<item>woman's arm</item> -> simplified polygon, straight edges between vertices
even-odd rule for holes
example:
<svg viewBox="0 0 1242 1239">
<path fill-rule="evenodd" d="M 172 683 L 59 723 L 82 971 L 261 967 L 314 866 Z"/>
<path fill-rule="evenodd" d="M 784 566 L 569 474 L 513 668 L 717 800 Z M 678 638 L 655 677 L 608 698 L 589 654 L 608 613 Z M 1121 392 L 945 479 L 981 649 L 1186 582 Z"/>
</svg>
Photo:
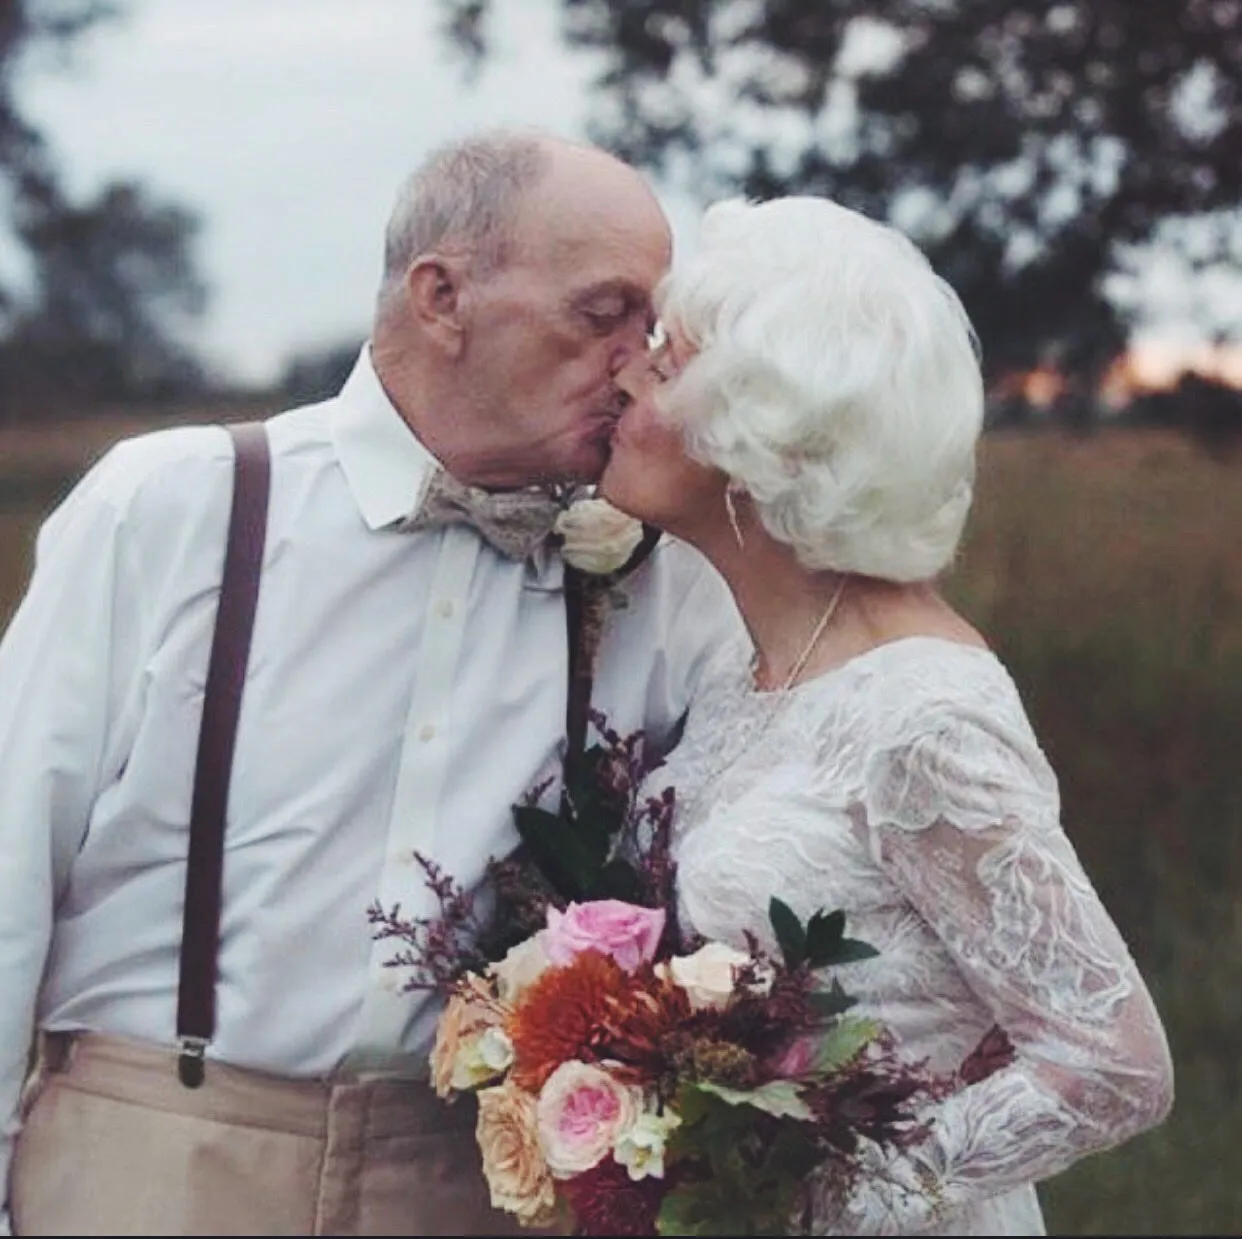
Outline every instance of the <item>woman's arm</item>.
<svg viewBox="0 0 1242 1239">
<path fill-rule="evenodd" d="M 1058 1173 L 1085 1155 L 1109 1148 L 1164 1120 L 1173 1102 L 1172 1066 L 1161 1021 L 1128 949 L 1084 872 L 1060 824 L 1055 781 L 1035 748 L 974 712 L 959 717 L 946 710 L 917 739 L 877 754 L 854 820 L 877 862 L 945 946 L 968 985 L 1013 1043 L 1012 1063 L 932 1108 L 929 1139 L 896 1158 L 885 1158 L 846 1206 L 846 1233 L 900 1233 L 929 1226 L 964 1205 Z"/>
</svg>

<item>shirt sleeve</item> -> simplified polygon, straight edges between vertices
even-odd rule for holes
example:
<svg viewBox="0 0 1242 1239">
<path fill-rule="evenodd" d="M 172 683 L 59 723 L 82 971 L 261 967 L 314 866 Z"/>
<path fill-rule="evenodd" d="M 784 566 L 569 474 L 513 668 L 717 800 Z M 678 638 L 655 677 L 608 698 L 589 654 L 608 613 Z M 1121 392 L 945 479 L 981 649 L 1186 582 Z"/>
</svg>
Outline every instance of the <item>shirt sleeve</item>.
<svg viewBox="0 0 1242 1239">
<path fill-rule="evenodd" d="M 845 1234 L 895 1234 L 947 1224 L 957 1208 L 1058 1173 L 1088 1154 L 1107 1149 L 1163 1121 L 1173 1103 L 1172 1067 L 1164 1030 L 1144 981 L 1061 827 L 1055 780 L 1034 749 L 978 714 L 945 712 L 913 740 L 876 753 L 855 820 L 877 862 L 942 942 L 973 992 L 1007 1036 L 1014 1052 L 1010 1063 L 931 1108 L 929 1138 L 907 1152 L 882 1156 L 846 1205 Z"/>
<path fill-rule="evenodd" d="M 13 1138 L 18 1126 L 18 1103 L 30 1049 L 37 992 L 51 938 L 54 908 L 65 888 L 71 863 L 84 838 L 101 778 L 116 687 L 134 655 L 136 624 L 126 622 L 143 613 L 138 575 L 124 568 L 121 544 L 122 522 L 116 505 L 109 497 L 109 480 L 116 470 L 115 450 L 89 472 L 41 528 L 35 550 L 35 567 L 24 598 L 0 641 L 0 1181 L 7 1185 Z M 0 1233 L 9 1225 L 6 1209 L 0 1213 Z"/>
</svg>

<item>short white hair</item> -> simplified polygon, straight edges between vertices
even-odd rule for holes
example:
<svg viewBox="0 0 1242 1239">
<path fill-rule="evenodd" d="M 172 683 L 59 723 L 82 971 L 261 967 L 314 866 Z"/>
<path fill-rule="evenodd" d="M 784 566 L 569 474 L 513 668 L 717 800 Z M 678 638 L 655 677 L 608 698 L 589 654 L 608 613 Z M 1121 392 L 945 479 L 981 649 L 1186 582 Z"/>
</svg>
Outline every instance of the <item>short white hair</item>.
<svg viewBox="0 0 1242 1239">
<path fill-rule="evenodd" d="M 663 280 L 656 297 L 663 327 L 680 334 L 698 351 L 660 402 L 667 415 L 681 425 L 690 455 L 720 469 L 749 493 L 766 530 L 792 547 L 803 565 L 903 582 L 932 579 L 952 561 L 971 504 L 976 446 L 983 422 L 983 390 L 977 339 L 958 297 L 911 241 L 897 230 L 820 197 L 787 197 L 760 203 L 732 199 L 712 205 L 703 216 L 698 249 Z"/>
<path fill-rule="evenodd" d="M 413 261 L 440 246 L 451 246 L 467 254 L 477 275 L 484 277 L 502 268 L 508 260 L 524 195 L 539 182 L 549 165 L 548 140 L 536 130 L 497 129 L 450 142 L 432 150 L 400 188 L 386 227 L 381 302 L 400 288 Z"/>
</svg>

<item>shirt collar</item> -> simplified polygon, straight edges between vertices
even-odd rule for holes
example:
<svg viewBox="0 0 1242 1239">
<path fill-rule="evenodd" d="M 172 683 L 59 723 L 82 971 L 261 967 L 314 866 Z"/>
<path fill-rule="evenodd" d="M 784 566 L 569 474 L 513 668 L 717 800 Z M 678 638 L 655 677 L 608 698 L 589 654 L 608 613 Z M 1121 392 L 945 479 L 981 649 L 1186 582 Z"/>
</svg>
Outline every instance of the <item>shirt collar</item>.
<svg viewBox="0 0 1242 1239">
<path fill-rule="evenodd" d="M 330 423 L 336 451 L 348 485 L 365 522 L 374 531 L 409 516 L 417 508 L 439 464 L 406 423 L 388 397 L 372 365 L 369 344 L 364 344 L 357 360 L 336 401 Z"/>
</svg>

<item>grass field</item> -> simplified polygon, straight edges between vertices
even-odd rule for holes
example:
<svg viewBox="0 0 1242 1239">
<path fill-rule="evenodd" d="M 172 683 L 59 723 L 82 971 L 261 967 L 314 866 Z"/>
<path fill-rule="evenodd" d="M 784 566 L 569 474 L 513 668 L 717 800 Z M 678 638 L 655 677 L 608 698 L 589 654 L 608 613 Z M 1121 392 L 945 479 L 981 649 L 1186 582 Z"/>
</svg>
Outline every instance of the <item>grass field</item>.
<svg viewBox="0 0 1242 1239">
<path fill-rule="evenodd" d="M 1166 1021 L 1177 1069 L 1177 1104 L 1167 1125 L 1119 1149 L 1087 1160 L 1041 1188 L 1051 1234 L 1242 1235 L 1242 1194 L 1236 1159 L 1242 1143 L 1242 577 L 1242 466 L 1210 461 L 1175 436 L 1107 431 L 1087 440 L 991 436 L 984 445 L 973 524 L 947 591 L 990 635 L 1026 697 L 1031 716 L 1062 782 L 1066 828 L 1150 982 Z M 60 435 L 0 433 L 0 626 L 26 580 L 33 531 L 42 512 L 102 447 L 129 425 L 118 421 Z"/>
</svg>

